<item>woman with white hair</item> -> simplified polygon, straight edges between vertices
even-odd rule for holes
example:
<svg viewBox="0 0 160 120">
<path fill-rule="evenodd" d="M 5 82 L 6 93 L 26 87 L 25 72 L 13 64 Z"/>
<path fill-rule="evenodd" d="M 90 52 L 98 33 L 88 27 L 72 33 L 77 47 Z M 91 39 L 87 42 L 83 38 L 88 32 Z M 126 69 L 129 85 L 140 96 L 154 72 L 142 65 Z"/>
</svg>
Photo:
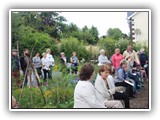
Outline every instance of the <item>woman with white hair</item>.
<svg viewBox="0 0 160 120">
<path fill-rule="evenodd" d="M 100 56 L 99 54 L 98 61 L 99 61 L 98 66 L 100 66 L 104 64 L 110 64 L 112 62 L 110 62 L 105 54 L 106 53 L 104 49 L 101 49 L 100 52 Z"/>
<path fill-rule="evenodd" d="M 70 71 L 71 63 L 68 63 L 68 61 L 67 57 L 66 57 L 64 52 L 61 52 L 60 56 L 61 54 L 60 63 L 60 71 L 64 72 L 67 73 L 65 72 L 69 73 Z"/>
<path fill-rule="evenodd" d="M 60 62 L 66 65 L 68 60 L 67 59 L 64 52 L 61 52 L 60 56 L 61 54 L 61 57 Z"/>
</svg>

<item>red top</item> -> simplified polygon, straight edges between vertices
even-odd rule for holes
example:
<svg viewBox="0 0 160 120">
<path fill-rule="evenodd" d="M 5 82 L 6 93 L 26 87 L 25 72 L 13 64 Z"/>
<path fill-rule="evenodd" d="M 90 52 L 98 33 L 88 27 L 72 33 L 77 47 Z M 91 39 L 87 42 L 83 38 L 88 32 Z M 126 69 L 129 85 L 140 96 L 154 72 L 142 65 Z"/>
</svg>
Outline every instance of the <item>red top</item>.
<svg viewBox="0 0 160 120">
<path fill-rule="evenodd" d="M 120 67 L 120 61 L 125 58 L 123 56 L 122 54 L 114 54 L 112 57 L 112 63 L 116 70 L 117 69 Z"/>
</svg>

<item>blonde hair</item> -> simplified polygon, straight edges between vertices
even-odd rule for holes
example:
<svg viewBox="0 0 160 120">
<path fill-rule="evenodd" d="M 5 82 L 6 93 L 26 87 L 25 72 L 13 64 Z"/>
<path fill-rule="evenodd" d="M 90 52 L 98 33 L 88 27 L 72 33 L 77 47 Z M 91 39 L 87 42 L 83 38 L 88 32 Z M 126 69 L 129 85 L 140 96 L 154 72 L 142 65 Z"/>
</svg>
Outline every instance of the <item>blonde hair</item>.
<svg viewBox="0 0 160 120">
<path fill-rule="evenodd" d="M 63 53 L 62 51 L 61 54 L 62 56 L 64 54 L 65 55 L 64 51 Z"/>
<path fill-rule="evenodd" d="M 46 51 L 46 53 L 50 52 L 52 51 L 48 48 Z"/>
<path fill-rule="evenodd" d="M 47 53 L 43 52 L 45 53 L 42 53 L 42 57 L 43 56 Z"/>
</svg>

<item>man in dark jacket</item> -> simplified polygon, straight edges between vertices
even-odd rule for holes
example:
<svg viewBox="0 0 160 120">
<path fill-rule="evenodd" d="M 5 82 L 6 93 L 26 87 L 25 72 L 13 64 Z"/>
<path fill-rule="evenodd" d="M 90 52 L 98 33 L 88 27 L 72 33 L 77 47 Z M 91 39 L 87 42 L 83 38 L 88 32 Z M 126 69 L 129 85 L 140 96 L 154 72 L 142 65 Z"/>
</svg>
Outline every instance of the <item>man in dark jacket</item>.
<svg viewBox="0 0 160 120">
<path fill-rule="evenodd" d="M 29 50 L 28 49 L 24 49 L 23 54 L 20 58 L 21 69 L 22 69 L 24 77 L 25 77 L 25 81 L 24 85 L 26 86 L 28 81 L 27 78 L 27 70 L 26 72 L 27 66 L 29 63 L 30 58 L 29 57 Z M 26 73 L 26 77 L 25 75 Z"/>
<path fill-rule="evenodd" d="M 140 55 L 139 56 L 140 62 L 142 67 L 146 69 L 145 70 L 147 74 L 148 77 L 148 66 L 145 65 L 148 64 L 148 56 L 144 53 L 144 49 L 141 49 L 140 51 Z"/>
<path fill-rule="evenodd" d="M 16 81 L 16 85 L 19 86 L 20 86 L 20 70 L 19 59 L 17 55 L 18 55 L 18 50 L 14 49 L 12 51 L 11 63 L 13 64 L 11 64 L 12 74 L 12 80 L 17 80 Z M 13 82 L 14 81 L 12 81 L 12 82 Z"/>
</svg>

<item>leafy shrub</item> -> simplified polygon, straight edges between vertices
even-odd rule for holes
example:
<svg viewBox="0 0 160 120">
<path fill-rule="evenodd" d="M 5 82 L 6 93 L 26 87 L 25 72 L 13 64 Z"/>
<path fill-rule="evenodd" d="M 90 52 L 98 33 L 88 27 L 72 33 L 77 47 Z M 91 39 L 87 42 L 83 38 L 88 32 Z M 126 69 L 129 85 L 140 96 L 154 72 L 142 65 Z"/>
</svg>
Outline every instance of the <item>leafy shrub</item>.
<svg viewBox="0 0 160 120">
<path fill-rule="evenodd" d="M 46 48 L 50 48 L 52 51 L 53 52 L 54 50 L 54 54 L 57 54 L 58 53 L 57 49 L 58 51 L 56 44 L 55 45 L 55 40 L 48 35 L 47 33 L 43 33 L 39 32 L 28 26 L 23 26 L 23 25 L 18 28 L 17 39 L 19 42 L 20 54 L 22 54 L 24 48 L 27 48 L 31 50 L 34 46 L 34 50 L 33 54 L 37 51 L 39 51 L 41 53 L 46 51 Z"/>
<path fill-rule="evenodd" d="M 20 108 L 42 108 L 45 104 L 43 97 L 39 89 L 37 88 L 31 88 L 25 87 L 27 88 L 23 88 L 25 89 L 23 90 L 21 98 L 20 97 L 22 89 L 18 89 L 13 91 L 13 97 L 14 95 L 18 102 L 19 102 L 20 99 Z"/>
<path fill-rule="evenodd" d="M 46 98 L 47 105 L 52 106 L 56 106 L 60 104 L 62 104 L 72 99 L 73 99 L 74 89 L 72 88 L 65 88 L 58 86 L 56 87 L 51 90 L 46 90 L 44 94 L 45 100 Z"/>
<path fill-rule="evenodd" d="M 80 60 L 84 58 L 87 62 L 88 59 L 89 61 L 91 57 L 91 53 L 85 49 L 84 45 L 82 44 L 84 43 L 82 43 L 75 38 L 71 37 L 70 38 L 62 39 L 62 43 L 60 49 L 61 53 L 62 51 L 65 52 L 66 55 L 69 59 L 72 55 L 72 51 L 73 53 L 75 51 L 77 54 L 78 59 Z"/>
<path fill-rule="evenodd" d="M 104 39 L 100 39 L 98 43 L 98 44 L 100 47 L 100 48 L 105 50 L 108 58 L 112 56 L 114 54 L 115 48 L 116 48 L 114 39 L 108 37 Z"/>
<path fill-rule="evenodd" d="M 133 44 L 133 49 L 137 51 L 140 51 L 140 49 L 144 48 L 147 55 L 149 51 L 148 48 L 148 41 L 138 41 Z"/>
<path fill-rule="evenodd" d="M 109 58 L 115 53 L 115 49 L 118 48 L 121 50 L 121 54 L 123 54 L 123 53 L 126 49 L 127 47 L 130 43 L 130 41 L 126 39 L 114 40 L 113 38 L 107 37 L 104 39 L 100 39 L 98 43 L 98 45 L 101 49 L 105 49 L 107 53 L 107 57 Z"/>
</svg>

